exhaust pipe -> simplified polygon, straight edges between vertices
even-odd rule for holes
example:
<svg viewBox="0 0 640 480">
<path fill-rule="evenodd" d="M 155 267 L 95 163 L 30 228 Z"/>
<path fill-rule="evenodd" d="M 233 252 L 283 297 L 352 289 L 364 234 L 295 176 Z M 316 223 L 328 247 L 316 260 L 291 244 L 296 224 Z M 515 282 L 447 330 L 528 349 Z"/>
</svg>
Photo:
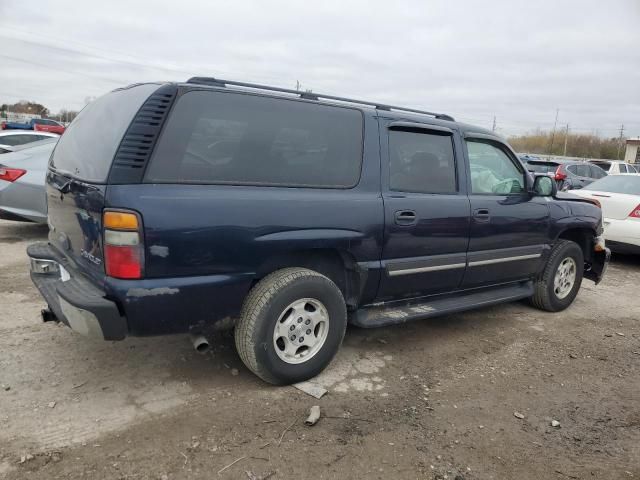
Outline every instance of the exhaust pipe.
<svg viewBox="0 0 640 480">
<path fill-rule="evenodd" d="M 197 352 L 203 354 L 208 351 L 210 346 L 208 340 L 201 334 L 195 335 L 190 333 L 190 338 L 192 343 L 194 347 Z"/>
</svg>

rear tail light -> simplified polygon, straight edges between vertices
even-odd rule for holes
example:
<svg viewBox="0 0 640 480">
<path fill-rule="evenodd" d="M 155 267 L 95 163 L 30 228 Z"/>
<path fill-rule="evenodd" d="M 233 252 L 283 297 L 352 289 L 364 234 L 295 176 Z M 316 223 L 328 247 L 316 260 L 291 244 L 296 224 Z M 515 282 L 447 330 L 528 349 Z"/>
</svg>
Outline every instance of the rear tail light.
<svg viewBox="0 0 640 480">
<path fill-rule="evenodd" d="M 28 172 L 22 169 L 17 169 L 1 166 L 0 167 L 0 180 L 4 180 L 9 182 L 13 182 Z"/>
<path fill-rule="evenodd" d="M 563 180 L 567 178 L 567 175 L 565 171 L 564 173 L 563 167 L 561 164 L 557 169 L 555 173 L 555 180 L 559 181 Z"/>
<path fill-rule="evenodd" d="M 629 215 L 630 218 L 640 218 L 640 204 L 633 209 Z"/>
<path fill-rule="evenodd" d="M 108 276 L 123 279 L 138 279 L 143 277 L 144 251 L 141 219 L 136 213 L 124 211 L 114 211 L 106 210 L 103 215 L 105 271 Z"/>
</svg>

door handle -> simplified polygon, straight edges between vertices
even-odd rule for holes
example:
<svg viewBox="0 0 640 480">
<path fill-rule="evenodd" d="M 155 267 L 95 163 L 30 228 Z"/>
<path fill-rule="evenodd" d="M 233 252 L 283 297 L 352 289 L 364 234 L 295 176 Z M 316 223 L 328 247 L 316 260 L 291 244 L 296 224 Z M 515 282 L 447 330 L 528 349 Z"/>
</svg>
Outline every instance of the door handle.
<svg viewBox="0 0 640 480">
<path fill-rule="evenodd" d="M 480 208 L 474 210 L 473 215 L 476 221 L 479 222 L 488 222 L 490 219 L 490 212 L 488 208 Z"/>
<path fill-rule="evenodd" d="M 416 223 L 416 212 L 412 210 L 399 210 L 401 211 L 396 211 L 394 216 L 396 224 L 401 225 L 410 225 Z"/>
</svg>

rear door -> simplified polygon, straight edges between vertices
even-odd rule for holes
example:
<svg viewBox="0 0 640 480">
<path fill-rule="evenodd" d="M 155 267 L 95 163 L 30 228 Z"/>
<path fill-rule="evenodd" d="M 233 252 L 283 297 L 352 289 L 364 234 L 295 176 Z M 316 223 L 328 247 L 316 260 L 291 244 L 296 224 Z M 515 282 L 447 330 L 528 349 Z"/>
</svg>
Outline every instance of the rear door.
<svg viewBox="0 0 640 480">
<path fill-rule="evenodd" d="M 460 153 L 461 144 L 456 132 L 436 125 L 415 124 L 381 119 L 380 126 L 385 227 L 382 257 L 384 266 L 379 292 L 379 301 L 430 295 L 454 290 L 460 286 L 466 267 L 466 251 L 468 246 L 470 206 L 466 191 L 463 162 Z"/>
<path fill-rule="evenodd" d="M 158 84 L 145 84 L 111 92 L 87 105 L 60 138 L 52 155 L 46 179 L 46 193 L 48 206 L 49 242 L 92 277 L 101 278 L 104 273 L 102 243 L 102 210 L 105 205 L 106 183 L 114 156 L 120 145 L 122 139 L 133 118 L 147 98 L 158 88 Z"/>
<path fill-rule="evenodd" d="M 549 243 L 549 210 L 546 198 L 531 196 L 526 190 L 525 172 L 513 153 L 506 145 L 496 139 L 478 134 L 480 136 L 466 138 L 465 143 L 470 172 L 469 183 L 471 210 L 470 238 L 468 253 L 468 266 L 462 285 L 468 288 L 506 282 L 528 278 L 538 270 Z"/>
</svg>

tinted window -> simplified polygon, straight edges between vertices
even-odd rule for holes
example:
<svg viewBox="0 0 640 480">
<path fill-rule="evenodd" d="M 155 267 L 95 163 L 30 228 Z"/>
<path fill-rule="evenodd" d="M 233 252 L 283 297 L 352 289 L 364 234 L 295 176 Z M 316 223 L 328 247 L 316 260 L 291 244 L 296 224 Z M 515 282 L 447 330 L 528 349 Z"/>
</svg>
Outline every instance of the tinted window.
<svg viewBox="0 0 640 480">
<path fill-rule="evenodd" d="M 579 175 L 578 174 L 577 166 L 575 165 L 570 165 L 566 167 L 566 170 L 571 173 L 575 175 Z"/>
<path fill-rule="evenodd" d="M 321 105 L 286 99 L 278 99 L 247 94 L 193 91 L 183 95 L 175 106 L 167 123 L 145 178 L 146 182 L 167 182 L 344 188 L 353 186 L 359 181 L 362 153 L 362 114 L 354 109 Z"/>
<path fill-rule="evenodd" d="M 637 173 L 637 169 L 633 166 L 628 164 L 626 165 L 629 173 Z"/>
<path fill-rule="evenodd" d="M 158 84 L 146 84 L 130 88 L 114 91 L 99 98 L 85 107 L 69 126 L 61 137 L 55 149 L 51 164 L 53 168 L 72 175 L 80 179 L 92 182 L 104 182 L 107 177 L 113 158 L 123 136 L 133 117 L 150 94 L 158 88 Z"/>
<path fill-rule="evenodd" d="M 601 191 L 615 193 L 619 193 L 636 195 L 640 195 L 640 176 L 630 175 L 619 176 L 615 175 L 610 175 L 592 183 L 584 188 L 587 190 Z"/>
<path fill-rule="evenodd" d="M 594 162 L 592 163 L 598 166 L 607 172 L 608 172 L 611 166 L 611 162 Z"/>
<path fill-rule="evenodd" d="M 476 140 L 466 141 L 469 157 L 472 188 L 472 193 L 489 194 L 499 194 L 520 193 L 524 191 L 524 174 L 505 151 L 492 143 Z"/>
<path fill-rule="evenodd" d="M 577 175 L 583 177 L 589 177 L 591 176 L 589 166 L 586 164 L 578 164 L 580 165 L 575 165 L 576 169 Z"/>
<path fill-rule="evenodd" d="M 604 170 L 596 165 L 590 165 L 591 173 L 591 177 L 594 178 L 599 179 L 605 177 L 607 174 Z"/>
<path fill-rule="evenodd" d="M 7 135 L 5 136 L 0 136 L 0 143 L 6 145 L 12 146 L 21 145 L 41 139 L 34 135 Z"/>
<path fill-rule="evenodd" d="M 534 162 L 530 161 L 526 163 L 526 168 L 530 171 L 538 173 L 555 173 L 559 165 L 554 163 L 548 162 L 544 162 L 536 161 Z"/>
<path fill-rule="evenodd" d="M 404 131 L 390 130 L 389 135 L 390 181 L 390 189 L 396 191 L 427 193 L 453 193 L 457 191 L 456 178 L 456 169 L 451 135 L 434 133 L 419 133 Z"/>
</svg>

